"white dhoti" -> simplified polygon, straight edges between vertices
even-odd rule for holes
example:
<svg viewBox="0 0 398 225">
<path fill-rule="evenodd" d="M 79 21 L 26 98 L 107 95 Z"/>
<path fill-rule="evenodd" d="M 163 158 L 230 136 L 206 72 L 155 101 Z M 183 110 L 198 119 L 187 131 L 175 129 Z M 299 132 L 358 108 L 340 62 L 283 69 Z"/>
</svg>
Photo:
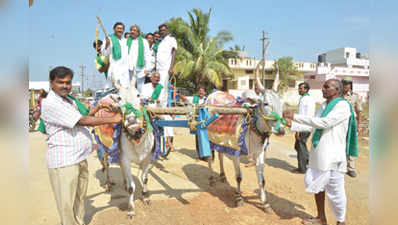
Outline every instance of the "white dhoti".
<svg viewBox="0 0 398 225">
<path fill-rule="evenodd" d="M 160 79 L 159 83 L 163 86 L 161 93 L 159 97 L 160 101 L 165 108 L 167 106 L 168 96 L 168 83 L 169 77 L 168 70 L 160 70 L 158 71 L 160 75 Z"/>
<path fill-rule="evenodd" d="M 305 177 L 306 192 L 317 194 L 317 193 L 325 191 L 328 197 L 329 201 L 329 205 L 337 221 L 341 222 L 345 222 L 346 206 L 347 201 L 346 197 L 344 183 L 344 173 L 333 170 L 327 171 L 320 171 L 312 168 L 308 168 Z"/>
<path fill-rule="evenodd" d="M 143 69 L 136 72 L 136 87 L 137 89 L 140 94 L 142 93 L 142 88 L 144 84 L 145 80 L 145 74 Z M 130 71 L 130 79 L 131 81 L 134 79 L 132 79 L 134 75 L 133 71 Z"/>
<path fill-rule="evenodd" d="M 173 127 L 164 127 L 164 136 L 167 137 L 172 137 L 174 136 Z M 172 120 L 172 117 L 169 115 L 165 115 L 164 118 L 164 120 Z"/>
<path fill-rule="evenodd" d="M 129 72 L 125 72 L 123 73 L 111 73 L 111 76 L 110 76 L 113 86 L 119 88 L 119 87 L 123 87 L 128 88 L 130 85 L 130 81 L 131 81 L 130 77 L 130 73 Z"/>
</svg>

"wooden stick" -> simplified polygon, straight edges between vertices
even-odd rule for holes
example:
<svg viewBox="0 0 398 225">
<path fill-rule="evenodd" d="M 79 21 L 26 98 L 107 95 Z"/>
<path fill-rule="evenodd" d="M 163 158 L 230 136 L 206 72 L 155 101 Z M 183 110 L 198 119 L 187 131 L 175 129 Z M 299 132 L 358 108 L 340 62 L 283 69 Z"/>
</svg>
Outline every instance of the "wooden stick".
<svg viewBox="0 0 398 225">
<path fill-rule="evenodd" d="M 147 111 L 156 114 L 179 115 L 184 115 L 188 112 L 188 108 L 186 107 L 149 107 L 148 106 Z M 246 114 L 250 113 L 250 109 L 246 108 L 238 107 L 234 108 L 228 107 L 210 107 L 212 106 L 208 107 L 210 113 L 227 114 Z"/>
<path fill-rule="evenodd" d="M 96 18 L 97 17 L 98 24 L 102 27 L 101 28 L 103 31 L 105 35 L 105 36 L 109 36 L 108 35 L 102 22 L 99 16 L 97 14 Z"/>
</svg>

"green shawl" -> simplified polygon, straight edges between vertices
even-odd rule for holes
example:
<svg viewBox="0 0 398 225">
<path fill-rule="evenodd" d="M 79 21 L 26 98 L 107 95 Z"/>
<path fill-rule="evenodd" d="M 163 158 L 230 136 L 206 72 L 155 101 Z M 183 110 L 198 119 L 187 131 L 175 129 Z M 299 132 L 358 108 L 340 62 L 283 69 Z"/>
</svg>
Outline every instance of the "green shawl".
<svg viewBox="0 0 398 225">
<path fill-rule="evenodd" d="M 78 110 L 83 116 L 87 116 L 89 112 L 89 109 L 81 102 L 80 101 L 69 94 L 68 93 L 68 97 L 75 101 L 76 106 L 77 104 Z M 39 123 L 38 131 L 39 131 L 45 134 L 46 132 L 43 120 L 41 118 L 40 121 L 40 125 Z"/>
<path fill-rule="evenodd" d="M 159 44 L 160 44 L 161 40 L 158 40 L 153 46 L 153 51 L 154 49 L 155 53 L 157 53 Z"/>
<path fill-rule="evenodd" d="M 333 109 L 336 104 L 342 100 L 344 100 L 348 102 L 350 106 L 351 116 L 350 115 L 348 130 L 346 138 L 346 154 L 350 156 L 358 156 L 358 150 L 357 135 L 356 128 L 357 130 L 356 121 L 351 103 L 350 103 L 346 100 L 340 97 L 338 97 L 329 102 L 324 110 L 321 115 L 321 117 L 326 117 L 331 110 Z M 315 129 L 315 131 L 312 138 L 312 143 L 314 147 L 318 147 L 317 146 L 322 135 L 323 130 L 321 129 Z"/>
<path fill-rule="evenodd" d="M 101 58 L 99 54 L 98 53 L 96 59 L 98 64 L 102 66 L 100 67 L 104 67 L 106 64 L 105 63 Z M 105 78 L 107 79 L 108 73 L 108 71 L 105 71 L 104 74 L 105 74 Z"/>
<path fill-rule="evenodd" d="M 198 95 L 194 95 L 193 98 L 193 104 L 198 104 L 199 102 L 199 96 Z"/>
<path fill-rule="evenodd" d="M 112 56 L 114 60 L 119 60 L 121 57 L 121 48 L 118 37 L 114 34 L 111 34 L 110 36 L 112 43 Z"/>
<path fill-rule="evenodd" d="M 141 33 L 138 37 L 138 52 L 137 67 L 141 68 L 144 67 L 145 63 L 144 62 L 144 44 L 143 39 Z M 129 36 L 127 40 L 128 51 L 130 54 L 130 50 L 132 42 L 133 39 Z"/>
<path fill-rule="evenodd" d="M 154 90 L 151 97 L 153 101 L 157 100 L 159 98 L 161 91 L 163 87 L 161 84 L 157 84 L 157 85 Z"/>
</svg>

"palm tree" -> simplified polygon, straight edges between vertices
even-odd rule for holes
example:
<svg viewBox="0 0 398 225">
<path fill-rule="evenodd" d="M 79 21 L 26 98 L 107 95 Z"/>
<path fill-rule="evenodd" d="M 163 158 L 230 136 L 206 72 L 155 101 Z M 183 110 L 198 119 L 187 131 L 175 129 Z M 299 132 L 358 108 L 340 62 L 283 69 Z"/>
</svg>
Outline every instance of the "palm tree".
<svg viewBox="0 0 398 225">
<path fill-rule="evenodd" d="M 233 39 L 232 35 L 226 31 L 219 32 L 216 37 L 209 37 L 209 21 L 211 13 L 211 9 L 206 13 L 199 9 L 193 9 L 192 12 L 188 12 L 189 20 L 189 24 L 180 18 L 173 18 L 168 22 L 169 30 L 177 40 L 179 44 L 177 52 L 176 63 L 174 67 L 174 72 L 178 75 L 179 81 L 184 80 L 184 86 L 193 89 L 197 89 L 198 86 L 202 84 L 210 84 L 216 87 L 220 87 L 222 84 L 222 75 L 232 73 L 228 65 L 228 61 L 224 54 L 223 44 Z"/>
</svg>

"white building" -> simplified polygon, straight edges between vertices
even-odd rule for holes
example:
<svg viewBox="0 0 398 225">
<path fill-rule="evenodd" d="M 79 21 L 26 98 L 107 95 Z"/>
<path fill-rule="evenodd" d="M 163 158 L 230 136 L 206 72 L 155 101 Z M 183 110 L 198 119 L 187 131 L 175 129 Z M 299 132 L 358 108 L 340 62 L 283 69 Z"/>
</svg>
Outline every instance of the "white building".
<svg viewBox="0 0 398 225">
<path fill-rule="evenodd" d="M 318 56 L 318 63 L 315 72 L 307 72 L 304 76 L 305 81 L 309 83 L 313 92 L 319 92 L 315 94 L 318 102 L 323 101 L 321 90 L 323 84 L 326 80 L 334 78 L 341 79 L 345 77 L 351 77 L 353 82 L 353 91 L 361 96 L 363 101 L 367 101 L 369 93 L 369 60 L 366 56 L 362 56 L 355 48 L 347 47 L 329 51 Z"/>
<path fill-rule="evenodd" d="M 223 81 L 223 90 L 228 90 L 228 92 L 236 96 L 240 95 L 243 91 L 248 90 L 254 90 L 255 78 L 255 71 L 256 67 L 261 60 L 262 59 L 258 59 L 247 57 L 247 52 L 242 52 L 245 54 L 238 54 L 242 57 L 237 59 L 231 57 L 228 62 L 229 66 L 232 70 L 232 74 L 226 77 Z M 275 60 L 265 60 L 265 64 L 264 68 L 265 72 L 264 78 L 266 87 L 271 88 L 273 83 L 274 77 L 273 73 L 274 69 Z M 297 68 L 298 72 L 316 72 L 316 63 L 312 62 L 296 61 L 294 63 Z M 296 88 L 297 83 L 293 83 L 290 85 L 292 88 Z"/>
</svg>

